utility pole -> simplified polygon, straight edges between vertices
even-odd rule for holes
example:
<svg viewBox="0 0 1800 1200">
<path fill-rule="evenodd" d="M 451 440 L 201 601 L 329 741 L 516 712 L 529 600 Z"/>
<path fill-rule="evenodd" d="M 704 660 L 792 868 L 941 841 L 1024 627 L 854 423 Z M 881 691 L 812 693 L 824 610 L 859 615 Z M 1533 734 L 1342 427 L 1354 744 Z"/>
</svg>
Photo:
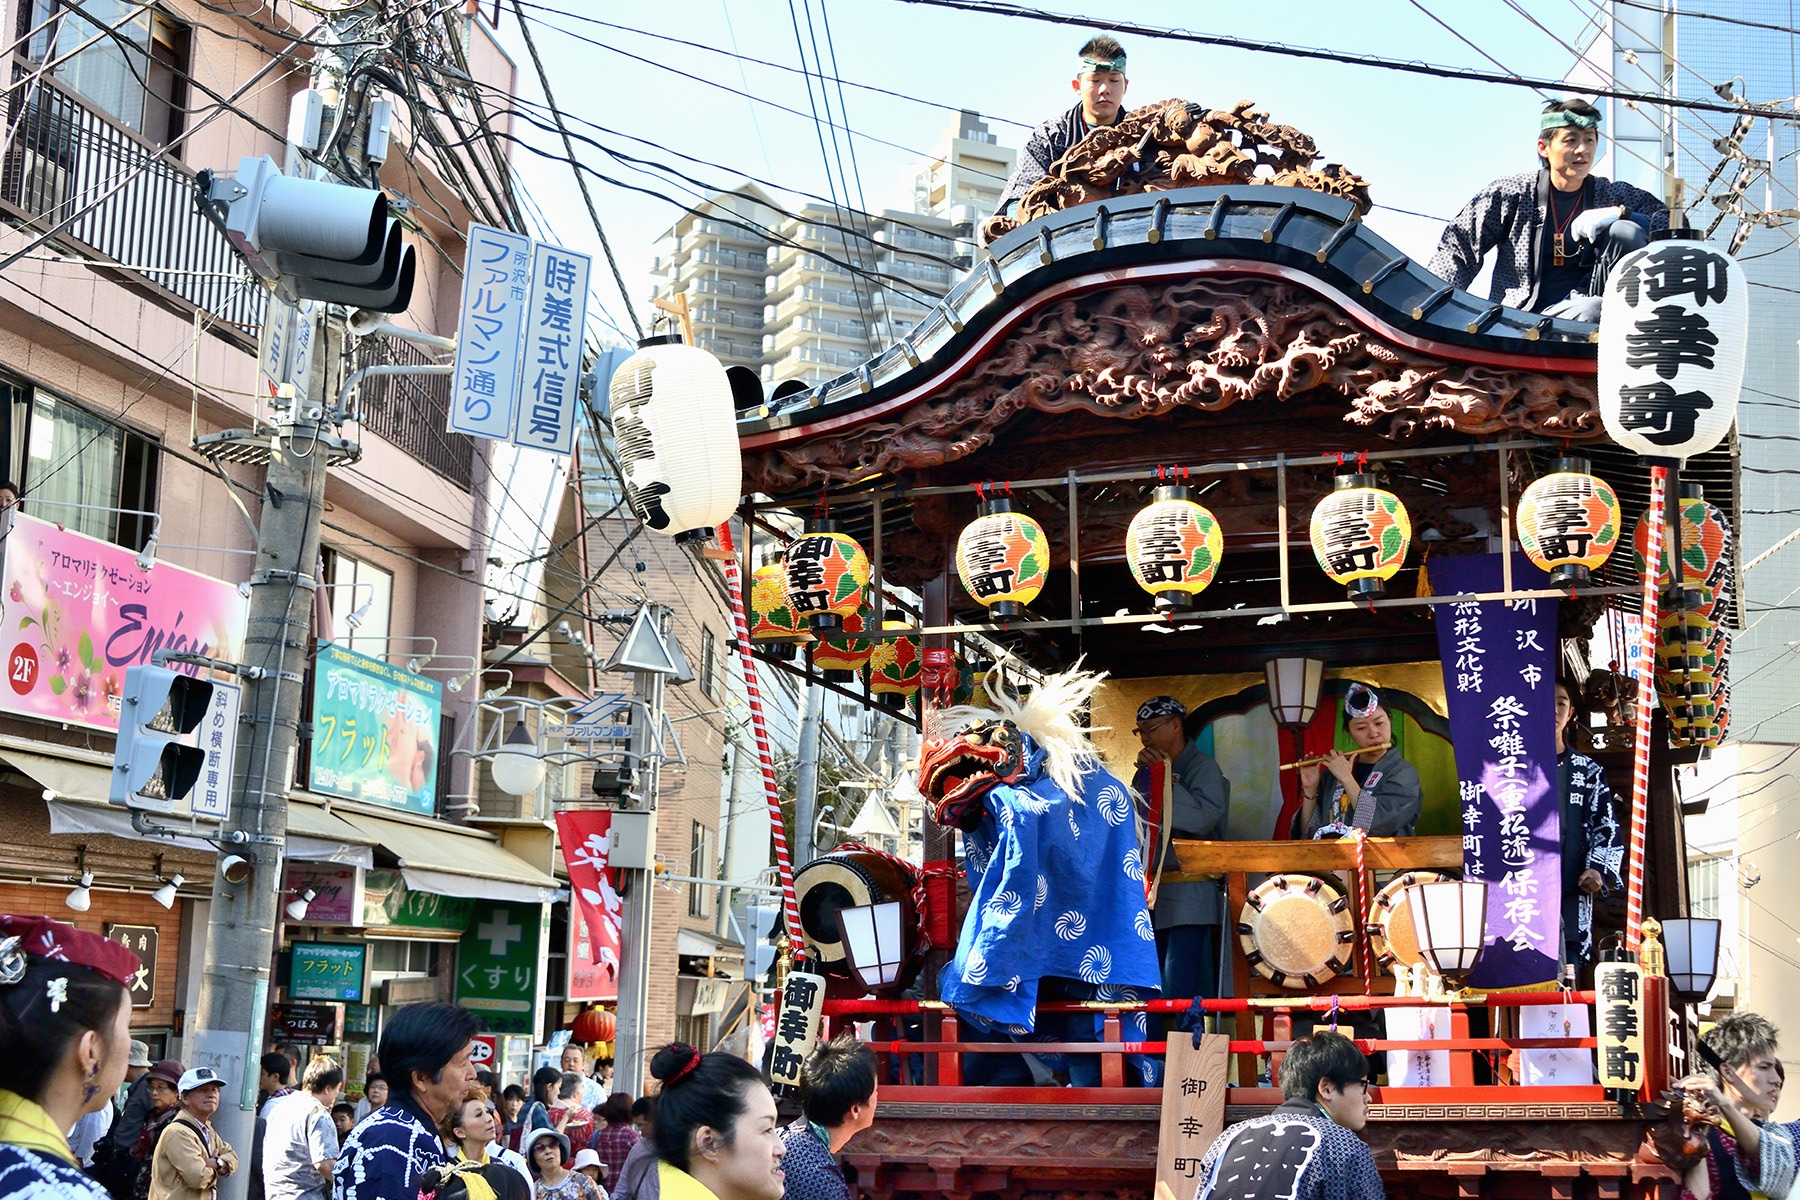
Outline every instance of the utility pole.
<svg viewBox="0 0 1800 1200">
<path fill-rule="evenodd" d="M 626 888 L 621 929 L 620 966 L 617 1006 L 617 1032 L 614 1045 L 615 1079 L 633 1094 L 644 1095 L 647 1078 L 646 1027 L 654 869 L 622 868 L 619 873 Z M 643 721 L 633 723 L 630 745 L 631 761 L 636 769 L 637 789 L 627 792 L 625 803 L 629 809 L 656 811 L 662 754 L 659 750 L 664 714 L 665 674 L 659 671 L 635 670 L 635 691 Z M 654 619 L 659 636 L 666 637 L 667 610 L 656 607 Z"/>
<path fill-rule="evenodd" d="M 796 794 L 794 838 L 797 868 L 809 863 L 816 856 L 815 827 L 817 816 L 817 795 L 824 689 L 809 681 L 806 690 L 806 705 L 800 728 L 795 790 Z"/>
<path fill-rule="evenodd" d="M 341 314 L 325 317 L 311 332 L 323 341 L 302 384 L 306 393 L 272 403 L 273 440 L 267 429 L 236 432 L 268 453 L 243 655 L 245 666 L 262 669 L 246 676 L 232 790 L 233 804 L 223 832 L 245 835 L 231 857 L 221 853 L 213 885 L 198 1008 L 188 1063 L 214 1067 L 228 1082 L 213 1125 L 239 1151 L 245 1166 L 221 1182 L 219 1200 L 239 1200 L 247 1194 L 261 1048 L 270 995 L 287 825 L 287 792 L 293 771 L 317 580 L 314 576 L 328 467 L 355 452 L 338 434 L 337 390 L 345 371 L 346 329 Z M 316 59 L 315 82 L 329 94 L 346 82 L 343 55 L 325 46 Z M 319 29 L 330 42 L 374 6 L 339 9 Z M 236 883 L 226 877 L 233 856 L 249 860 L 249 875 Z M 366 142 L 360 129 L 346 143 L 359 156 Z"/>
</svg>

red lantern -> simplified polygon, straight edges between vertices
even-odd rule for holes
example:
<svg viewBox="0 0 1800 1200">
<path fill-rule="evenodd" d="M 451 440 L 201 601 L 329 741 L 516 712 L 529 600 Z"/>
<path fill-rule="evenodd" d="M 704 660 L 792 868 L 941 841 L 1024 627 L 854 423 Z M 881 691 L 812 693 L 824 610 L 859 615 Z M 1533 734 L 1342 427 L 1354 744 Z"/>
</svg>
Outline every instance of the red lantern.
<svg viewBox="0 0 1800 1200">
<path fill-rule="evenodd" d="M 1549 572 L 1551 587 L 1580 586 L 1588 584 L 1591 571 L 1601 568 L 1620 539 L 1622 521 L 1619 503 L 1613 490 L 1603 481 L 1589 473 L 1589 460 L 1574 455 L 1555 460 L 1549 473 L 1527 486 L 1517 509 L 1517 526 L 1520 545 L 1534 564 Z"/>
<path fill-rule="evenodd" d="M 837 683 L 852 682 L 868 663 L 874 646 L 868 639 L 851 635 L 860 634 L 868 629 L 873 619 L 871 608 L 865 604 L 861 609 L 844 617 L 841 632 L 823 635 L 813 650 L 813 665 L 824 673 L 826 680 Z"/>
<path fill-rule="evenodd" d="M 864 602 L 871 571 L 870 560 L 856 539 L 837 531 L 835 521 L 822 519 L 809 522 L 807 532 L 789 545 L 784 564 L 784 579 L 788 601 L 807 619 L 816 632 L 840 629 L 843 619 L 857 612 Z"/>
<path fill-rule="evenodd" d="M 587 1045 L 613 1041 L 617 1028 L 616 1013 L 596 1006 L 583 1011 L 576 1017 L 572 1027 L 572 1039 Z"/>
<path fill-rule="evenodd" d="M 1732 557 L 1732 533 L 1724 515 L 1706 500 L 1700 485 L 1683 484 L 1680 505 L 1680 557 L 1682 565 L 1682 583 L 1685 589 L 1711 588 L 1717 596 L 1728 591 Z M 1647 514 L 1638 521 L 1634 534 L 1634 559 L 1640 578 L 1646 569 L 1650 518 L 1663 519 L 1663 513 Z M 1671 582 L 1670 539 L 1666 536 L 1661 559 L 1658 565 L 1658 585 L 1667 587 Z"/>
<path fill-rule="evenodd" d="M 894 709 L 903 708 L 911 697 L 919 691 L 921 685 L 922 661 L 920 640 L 914 636 L 899 636 L 876 641 L 869 663 L 869 688 L 882 706 Z M 903 622 L 884 622 L 884 629 L 907 628 Z"/>
</svg>

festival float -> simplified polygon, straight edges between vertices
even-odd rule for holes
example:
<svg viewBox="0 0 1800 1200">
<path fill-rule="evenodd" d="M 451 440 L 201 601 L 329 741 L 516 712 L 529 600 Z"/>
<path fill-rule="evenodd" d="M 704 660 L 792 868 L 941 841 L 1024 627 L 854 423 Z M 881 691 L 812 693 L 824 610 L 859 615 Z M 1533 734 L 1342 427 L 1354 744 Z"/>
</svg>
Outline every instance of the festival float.
<svg viewBox="0 0 1800 1200">
<path fill-rule="evenodd" d="M 785 565 L 737 640 L 755 701 L 758 672 L 794 671 L 920 724 L 917 785 L 930 811 L 922 864 L 852 846 L 794 865 L 778 835 L 793 961 L 771 1055 L 774 1078 L 791 1081 L 810 1038 L 856 1028 L 883 1061 L 879 1119 L 843 1152 L 876 1200 L 903 1197 L 1193 1195 L 1201 1155 L 1221 1127 L 1279 1104 L 1282 1052 L 1298 1032 L 1333 1026 L 1372 1055 L 1370 1143 L 1391 1197 L 1674 1197 L 1677 1177 L 1652 1148 L 1692 1025 L 1686 1009 L 1706 965 L 1666 963 L 1658 928 L 1687 956 L 1682 815 L 1673 769 L 1725 736 L 1738 486 L 1727 433 L 1741 369 L 1745 285 L 1734 265 L 1696 240 L 1657 240 L 1614 273 L 1600 327 L 1510 309 L 1448 286 L 1365 227 L 1369 185 L 1246 102 L 1221 111 L 1171 100 L 1088 136 L 1025 197 L 1019 220 L 990 221 L 991 254 L 899 343 L 825 384 L 737 394 L 744 494 L 737 552 L 780 542 Z M 1553 683 L 1561 674 L 1598 716 L 1584 733 L 1616 796 L 1625 855 L 1591 915 L 1600 966 L 1562 979 Z M 1405 835 L 1297 838 L 1300 763 L 1348 748 L 1343 707 L 1359 686 L 1378 695 L 1421 800 Z M 1169 836 L 1167 764 L 1135 771 L 1137 705 L 1160 694 L 1186 705 L 1185 730 L 1231 779 L 1230 825 L 1220 841 Z M 1160 996 L 1151 916 L 1157 888 L 1201 879 L 1223 883 L 1226 997 Z M 869 683 L 839 683 L 801 657 L 859 612 Z M 998 653 L 977 693 L 965 663 Z"/>
</svg>

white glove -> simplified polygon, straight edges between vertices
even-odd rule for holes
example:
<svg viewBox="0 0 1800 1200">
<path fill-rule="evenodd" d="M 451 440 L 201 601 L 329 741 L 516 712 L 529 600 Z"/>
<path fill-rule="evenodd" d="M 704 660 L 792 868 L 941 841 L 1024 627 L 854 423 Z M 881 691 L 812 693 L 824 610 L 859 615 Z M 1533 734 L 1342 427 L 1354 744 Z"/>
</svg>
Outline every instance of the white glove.
<svg viewBox="0 0 1800 1200">
<path fill-rule="evenodd" d="M 1568 297 L 1543 311 L 1543 315 L 1551 317 L 1591 323 L 1599 323 L 1603 298 L 1572 292 Z"/>
<path fill-rule="evenodd" d="M 1570 228 L 1570 234 L 1574 240 L 1595 243 L 1600 235 L 1604 232 L 1623 215 L 1623 209 L 1618 206 L 1585 210 L 1574 218 Z"/>
</svg>

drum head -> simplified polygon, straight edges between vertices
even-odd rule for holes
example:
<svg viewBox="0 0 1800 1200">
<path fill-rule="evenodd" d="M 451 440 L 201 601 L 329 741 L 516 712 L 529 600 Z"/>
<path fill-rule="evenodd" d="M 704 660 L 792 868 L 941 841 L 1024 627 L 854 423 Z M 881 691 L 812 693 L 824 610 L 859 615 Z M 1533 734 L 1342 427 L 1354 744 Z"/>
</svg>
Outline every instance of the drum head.
<svg viewBox="0 0 1800 1200">
<path fill-rule="evenodd" d="M 1413 886 L 1455 878 L 1442 872 L 1427 870 L 1416 870 L 1397 876 L 1376 893 L 1367 916 L 1366 931 L 1380 970 L 1385 970 L 1396 963 L 1409 968 L 1422 960 L 1405 890 Z"/>
<path fill-rule="evenodd" d="M 835 915 L 842 909 L 878 903 L 886 899 L 869 873 L 850 855 L 827 855 L 808 864 L 795 877 L 796 898 L 805 943 L 824 966 L 848 964 Z"/>
<path fill-rule="evenodd" d="M 1348 902 L 1333 884 L 1317 877 L 1293 874 L 1273 875 L 1249 894 L 1236 930 L 1247 962 L 1253 970 L 1278 986 L 1299 990 L 1318 986 L 1326 979 L 1348 972 L 1355 926 Z"/>
</svg>

